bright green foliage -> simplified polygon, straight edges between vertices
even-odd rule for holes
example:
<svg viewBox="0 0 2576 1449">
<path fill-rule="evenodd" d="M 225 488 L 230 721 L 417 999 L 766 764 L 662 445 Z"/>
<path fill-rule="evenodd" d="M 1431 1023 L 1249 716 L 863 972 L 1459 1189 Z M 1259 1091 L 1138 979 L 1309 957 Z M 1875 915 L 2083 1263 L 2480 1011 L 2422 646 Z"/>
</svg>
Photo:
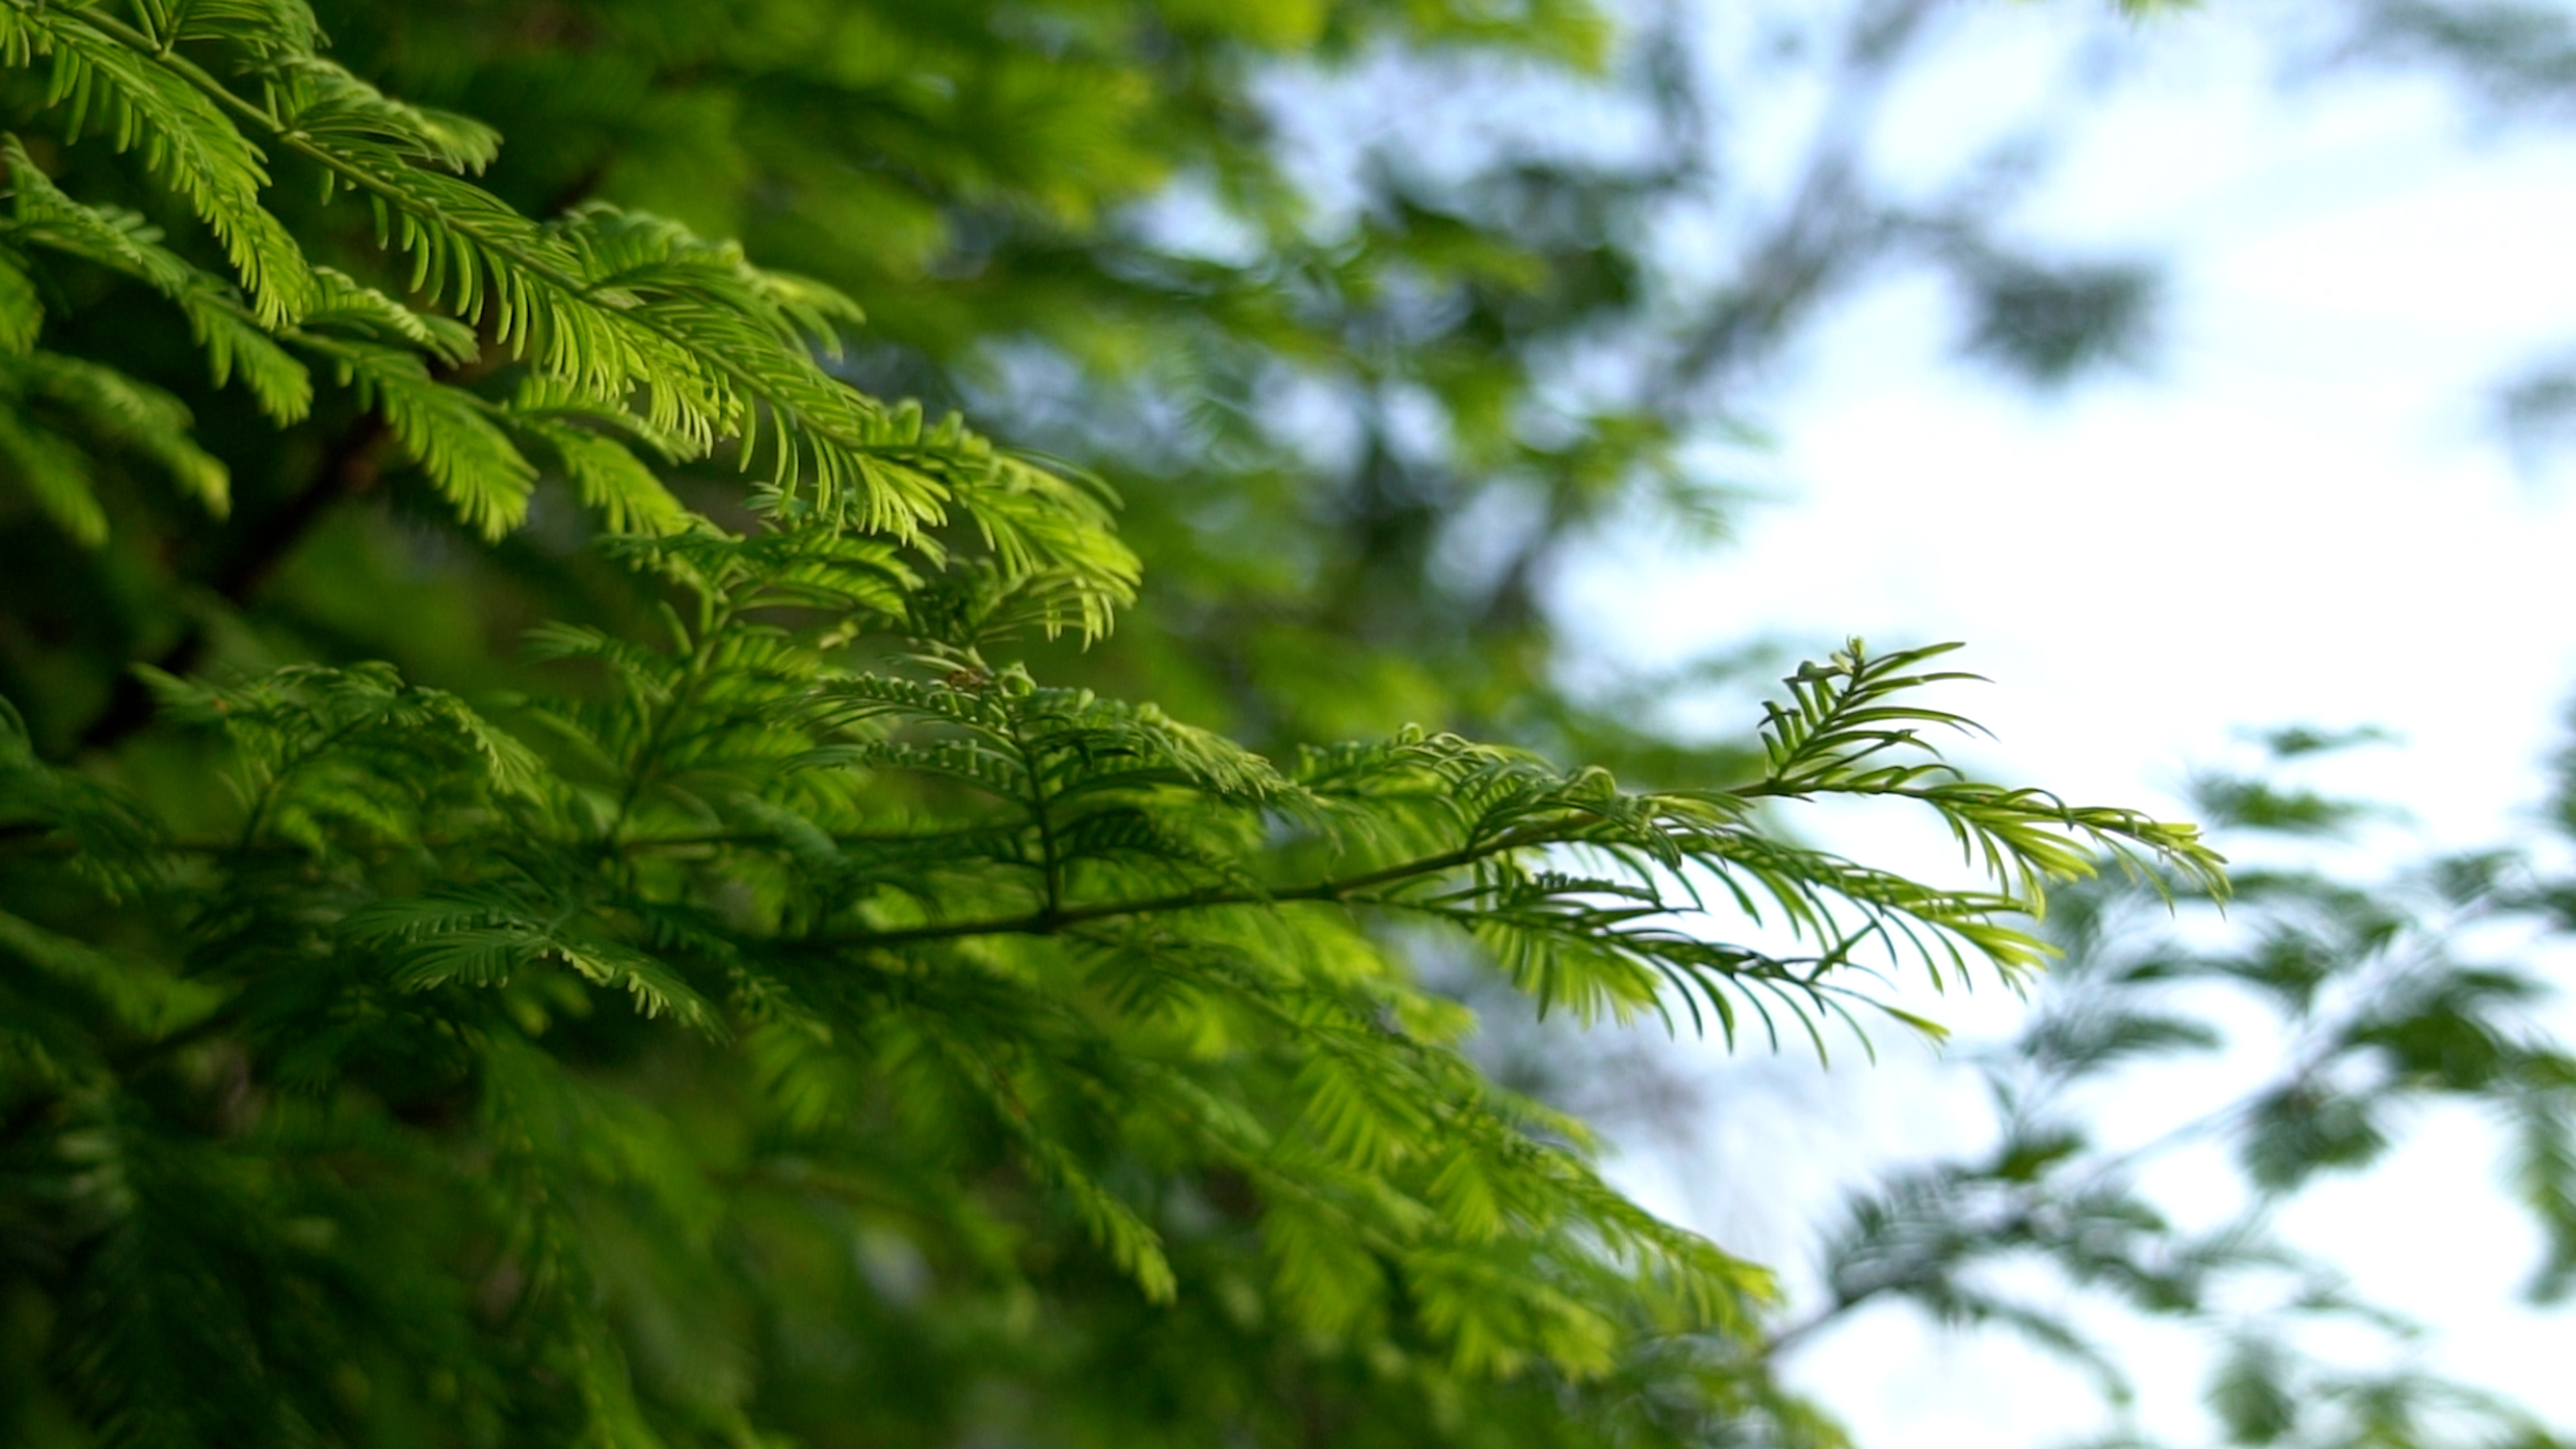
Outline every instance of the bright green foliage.
<svg viewBox="0 0 2576 1449">
<path fill-rule="evenodd" d="M 127 216 L 82 206 L 53 189 L 21 146 L 8 155 L 19 211 L 6 243 L 124 267 L 179 302 L 220 378 L 256 354 L 243 379 L 272 411 L 292 418 L 303 385 L 272 348 L 204 319 L 225 311 L 330 368 L 386 419 L 394 436 L 466 520 L 493 538 L 521 521 L 537 472 L 518 447 L 525 437 L 550 443 L 585 489 L 619 513 L 668 514 L 669 504 L 634 461 L 609 462 L 605 449 L 636 445 L 678 462 L 727 448 L 739 463 L 909 544 L 959 511 L 1015 574 L 1046 568 L 1073 583 L 1074 618 L 1095 633 L 1132 590 L 1134 563 L 1101 526 L 1098 506 L 1079 489 L 950 427 L 926 428 L 918 413 L 884 409 L 825 374 L 807 346 L 832 349 L 857 308 L 823 285 L 752 269 L 735 247 L 705 243 L 674 223 L 594 206 L 539 225 L 457 175 L 488 162 L 496 140 L 479 125 L 392 101 L 312 52 L 318 32 L 301 3 L 227 10 L 219 24 L 183 7 L 166 34 L 97 9 L 12 5 L 0 11 L 0 59 L 52 65 L 51 104 L 75 136 L 96 121 L 120 150 L 139 146 L 152 173 L 188 201 L 223 245 L 242 294 L 159 246 Z M 364 198 L 416 304 L 454 317 L 426 317 L 382 291 L 318 271 L 262 200 L 265 145 L 313 164 L 327 187 Z M 438 384 L 429 367 L 463 368 L 487 349 L 525 364 L 528 389 L 506 403 Z M 172 46 L 218 37 L 260 81 L 259 100 L 246 99 Z M 53 471 L 54 512 L 84 518 L 76 474 Z"/>
<path fill-rule="evenodd" d="M 834 371 L 1115 479 L 1129 547 L 1154 559 L 1158 587 L 1078 673 L 1273 749 L 1418 721 L 1602 762 L 1670 784 L 1735 767 L 1738 740 L 1686 746 L 1637 716 L 1570 698 L 1543 596 L 1550 569 L 1589 534 L 1643 510 L 1703 534 L 1724 524 L 1728 493 L 1681 450 L 1733 429 L 1738 377 L 1873 269 L 1921 259 L 1974 293 L 1979 354 L 2022 368 L 2123 354 L 2121 343 L 2067 333 L 2118 288 L 1956 215 L 1925 232 L 1912 198 L 1835 192 L 1831 214 L 1748 222 L 1740 275 L 1720 289 L 1664 274 L 1657 225 L 1732 165 L 1698 139 L 1723 108 L 1666 61 L 1688 15 L 1622 35 L 1578 0 L 1493 6 L 1478 0 L 941 0 L 546 0 L 315 0 L 334 70 L 302 62 L 306 21 L 258 6 L 187 10 L 176 52 L 247 100 L 300 116 L 311 147 L 227 109 L 275 182 L 262 195 L 324 288 L 335 270 L 406 304 L 423 237 L 445 284 L 484 287 L 493 244 L 561 256 L 586 202 L 653 214 L 824 283 L 868 314 Z M 403 337 L 397 315 L 303 328 L 345 344 L 333 355 L 269 337 L 186 282 L 234 270 L 199 218 L 104 132 L 66 147 L 48 61 L 0 73 L 0 106 L 62 188 L 195 265 L 151 280 L 29 252 L 56 341 L 181 397 L 232 474 L 233 521 L 216 530 L 152 470 L 105 458 L 89 474 L 112 528 L 106 544 L 0 572 L 0 605 L 30 625 L 0 636 L 0 677 L 49 755 L 126 737 L 148 714 L 124 664 L 263 666 L 289 657 L 386 657 L 448 684 L 508 675 L 506 642 L 541 618 L 626 621 L 619 589 L 577 555 L 577 528 L 544 525 L 564 483 L 608 515 L 677 497 L 720 509 L 744 460 L 732 444 L 672 467 L 614 416 L 540 416 L 518 384 Z M 1511 114 L 1605 104 L 1682 148 L 1598 163 L 1561 155 L 1543 123 L 1496 150 L 1414 145 L 1412 121 L 1351 156 L 1311 155 L 1281 85 L 1394 65 L 1428 132 Z M 394 344 L 501 415 L 426 477 L 387 425 L 456 399 L 423 393 L 400 357 L 344 355 L 364 339 Z M 476 519 L 437 550 L 438 600 L 374 586 L 424 570 L 420 537 L 456 515 L 430 496 L 461 489 Z M 1930 0 L 1867 5 L 1874 69 L 1902 57 Z M 315 150 L 374 167 L 415 206 L 360 193 Z M 103 4 L 53 9 L 160 35 L 171 21 Z M 1603 388 L 1605 347 L 1651 360 L 1639 388 Z M 472 539 L 526 505 L 541 524 L 488 551 Z M 523 276 L 550 327 L 580 320 Z M 597 366 L 646 341 L 618 333 L 589 349 Z M 249 424 L 243 403 L 301 423 L 281 433 Z M 717 258 L 701 258 L 690 285 L 726 289 Z M 478 189 L 525 221 L 489 216 L 457 188 Z M 176 309 L 142 304 L 146 285 L 182 291 Z M 240 387 L 206 385 L 238 353 Z M 395 415 L 359 412 L 357 383 Z M 1870 172 L 1820 155 L 1820 175 Z"/>
<path fill-rule="evenodd" d="M 795 1423 L 744 1382 L 691 1383 L 697 1295 L 785 1312 L 812 1237 L 900 1231 L 915 1250 L 1025 1293 L 1019 1260 L 1059 1236 L 1086 1241 L 1151 1304 L 1217 1289 L 1175 1262 L 1240 1238 L 1243 1311 L 1300 1340 L 1403 1369 L 1420 1390 L 1542 1372 L 1578 1383 L 1618 1371 L 1640 1331 L 1749 1342 L 1766 1276 L 1624 1201 L 1592 1172 L 1581 1125 L 1491 1085 L 1458 1050 L 1472 1019 L 1413 984 L 1391 929 L 1409 921 L 1456 926 L 1543 1003 L 1623 1016 L 1677 999 L 1725 1024 L 1843 1012 L 1856 954 L 2021 972 L 2040 952 L 2010 919 L 2032 902 L 2005 888 L 2082 869 L 2074 842 L 2103 840 L 2217 880 L 2188 831 L 1919 772 L 1904 655 L 1805 670 L 1773 717 L 1776 768 L 1733 789 L 1649 794 L 1444 735 L 1309 752 L 1281 767 L 1147 708 L 1041 685 L 984 652 L 1012 615 L 1051 620 L 1054 605 L 1000 569 L 930 579 L 802 497 L 776 494 L 769 523 L 738 537 L 698 521 L 618 548 L 673 587 L 668 640 L 652 645 L 567 626 L 536 635 L 540 654 L 605 670 L 597 695 L 517 701 L 504 725 L 381 668 L 295 667 L 232 689 L 161 680 L 168 717 L 221 736 L 234 800 L 185 839 L 10 745 L 11 830 L 23 841 L 8 948 L 20 967 L 9 1110 L 58 1146 L 31 1155 L 47 1230 L 130 1239 L 131 1280 L 84 1269 L 59 1288 L 55 1393 L 116 1442 L 225 1443 L 248 1431 L 366 1437 L 340 1378 L 421 1415 L 613 1442 Z M 1997 890 L 1939 890 L 1787 843 L 1761 826 L 1755 800 L 1832 793 L 1917 797 L 1948 814 L 1998 866 Z M 1725 940 L 1726 923 L 1771 917 L 1816 949 L 1792 956 Z M 248 1073 L 233 1108 L 201 1098 L 206 1073 Z M 165 1256 L 198 1296 L 165 1302 L 153 1277 Z M 60 933 L 79 919 L 120 922 L 104 941 Z"/>
<path fill-rule="evenodd" d="M 1380 35 L 1530 45 L 1562 66 L 1587 62 L 1600 29 L 1580 6 L 1169 6 L 1150 45 L 1108 7 L 490 7 L 352 7 L 338 52 L 296 0 L 0 1 L 9 214 L 0 225 L 0 443 L 27 498 L 125 590 L 196 609 L 155 548 L 237 502 L 285 531 L 398 459 L 467 548 L 510 558 L 562 606 L 519 666 L 492 663 L 470 628 L 404 619 L 403 648 L 465 659 L 434 689 L 381 662 L 246 667 L 221 684 L 149 671 L 165 726 L 109 786 L 53 760 L 79 734 L 80 686 L 34 691 L 0 736 L 0 1224 L 0 1427 L 38 1445 L 884 1443 L 1028 1434 L 1079 1443 L 1674 1443 L 1833 1436 L 1760 1366 L 1765 1275 L 1611 1191 L 1577 1122 L 1496 1086 L 1464 1054 L 1473 1017 L 1417 981 L 1422 952 L 1488 963 L 1546 1008 L 1826 1037 L 1876 972 L 2025 976 L 2042 890 L 2109 854 L 2216 888 L 2216 860 L 2188 829 L 1963 776 L 1928 752 L 1927 652 L 1847 652 L 1798 673 L 1753 751 L 1664 751 L 1690 787 L 1648 790 L 1436 729 L 1265 757 L 1146 705 L 1052 684 L 1060 632 L 1098 640 L 1139 583 L 1100 486 L 851 385 L 852 290 L 754 266 L 741 248 L 574 186 L 593 142 L 707 228 L 863 281 L 879 315 L 996 213 L 1070 229 L 1198 164 L 1280 240 L 1296 234 L 1226 90 L 1249 54 L 1348 53 Z M 1125 257 L 1222 324 L 1189 337 L 1217 360 L 1305 351 L 1367 378 L 1438 381 L 1472 463 L 1542 477 L 1566 521 L 1607 509 L 1670 441 L 1661 415 L 1604 415 L 1552 433 L 1515 420 L 1539 385 L 1470 336 L 1409 356 L 1382 326 L 1430 276 L 1498 319 L 1604 258 L 1522 252 L 1421 215 L 1347 252 L 1308 239 L 1195 292 L 1171 254 Z M 1916 881 L 1798 844 L 1768 805 L 1835 794 L 1932 810 L 1962 842 L 1972 887 Z M 507 195 L 483 123 L 388 96 L 416 73 L 427 92 L 516 83 L 542 153 Z M 1429 540 L 1389 494 L 1393 569 L 1298 629 L 1301 645 L 1417 594 Z M 300 636 L 348 662 L 401 573 L 362 553 L 354 606 Z M 556 483 L 587 505 L 620 569 L 545 545 L 538 501 Z M 964 353 L 996 324 L 916 315 L 905 335 L 925 355 Z M 1488 700 L 1424 710 L 1446 726 L 1544 671 L 1536 650 L 1482 674 Z M 1637 750 L 1638 736 L 1569 716 L 1524 732 Z M 821 146 L 775 122 L 845 112 L 865 142 Z M 216 568 L 211 592 L 240 604 L 263 563 Z M 1351 658 L 1401 659 L 1403 626 Z M 636 102 L 638 71 L 685 78 Z"/>
</svg>

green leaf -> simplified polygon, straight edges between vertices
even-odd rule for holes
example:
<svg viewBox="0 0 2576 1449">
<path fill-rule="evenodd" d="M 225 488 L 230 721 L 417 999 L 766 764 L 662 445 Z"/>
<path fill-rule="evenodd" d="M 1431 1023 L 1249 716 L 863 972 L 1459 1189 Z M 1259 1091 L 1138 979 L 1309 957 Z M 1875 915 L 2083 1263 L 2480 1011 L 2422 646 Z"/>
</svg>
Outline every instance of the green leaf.
<svg viewBox="0 0 2576 1449">
<path fill-rule="evenodd" d="M 34 349 L 44 321 L 44 310 L 33 281 L 18 260 L 4 250 L 0 250 L 0 353 L 26 354 Z"/>
<path fill-rule="evenodd" d="M 436 382 L 417 354 L 374 344 L 351 341 L 334 343 L 328 352 L 338 364 L 340 381 L 353 387 L 364 404 L 381 410 L 396 440 L 466 521 L 487 538 L 499 538 L 523 521 L 538 472 L 511 442 L 493 406 L 457 387 Z"/>
</svg>

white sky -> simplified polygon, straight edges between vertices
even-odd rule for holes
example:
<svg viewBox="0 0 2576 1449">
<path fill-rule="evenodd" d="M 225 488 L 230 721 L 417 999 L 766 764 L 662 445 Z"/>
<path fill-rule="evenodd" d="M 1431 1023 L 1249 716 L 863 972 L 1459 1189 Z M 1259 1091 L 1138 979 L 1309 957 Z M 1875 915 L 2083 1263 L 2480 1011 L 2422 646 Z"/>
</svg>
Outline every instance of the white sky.
<svg viewBox="0 0 2576 1449">
<path fill-rule="evenodd" d="M 2490 386 L 2576 337 L 2576 130 L 2480 135 L 2461 103 L 2429 81 L 2346 79 L 2287 94 L 2270 84 L 2258 43 L 2265 6 L 2219 2 L 2134 36 L 2138 69 L 2115 102 L 2083 115 L 2059 172 L 2026 219 L 2034 236 L 2164 257 L 2174 269 L 2156 367 L 2040 402 L 1943 362 L 1956 322 L 1930 284 L 1892 283 L 1848 305 L 1793 358 L 1762 416 L 1780 445 L 1757 469 L 1789 501 L 1751 513 L 1738 546 L 1714 559 L 1623 538 L 1565 580 L 1566 611 L 1607 654 L 1650 664 L 1772 633 L 1820 649 L 1853 632 L 1882 645 L 1965 639 L 1964 666 L 1996 680 L 1961 703 L 2002 737 L 1988 761 L 2088 802 L 2167 805 L 2188 766 L 2221 755 L 2240 726 L 2383 724 L 2407 743 L 2357 756 L 2335 783 L 2405 804 L 2421 841 L 2464 846 L 2506 839 L 2538 796 L 2576 676 L 2576 468 L 2557 481 L 2519 477 L 2488 426 Z M 2390 1167 L 2326 1194 L 2287 1226 L 2355 1267 L 2363 1286 L 2443 1326 L 2441 1359 L 2576 1425 L 2576 1323 L 2505 1308 L 2533 1244 L 2492 1190 L 2492 1146 L 2476 1123 L 2441 1119 Z M 1696 1169 L 1642 1155 L 1629 1169 L 1640 1190 L 1758 1255 L 1796 1258 L 1862 1168 L 1955 1146 L 1957 1117 L 1982 1114 L 1918 1052 L 1879 1067 L 1750 1064 L 1729 1080 L 1780 1111 L 1726 1111 L 1714 1153 Z M 2050 1443 L 2098 1422 L 2082 1394 L 2032 1388 L 2028 1356 L 1993 1343 L 1932 1342 L 1896 1316 L 1867 1316 L 1801 1357 L 1873 1445 Z M 1894 155 L 1954 162 L 2042 58 L 2082 25 L 2059 5 L 1989 6 L 1978 36 L 1897 108 Z M 1707 1162 L 1764 1164 L 1758 1193 L 1709 1185 Z M 2188 1357 L 2142 1340 L 2135 1354 L 2152 1391 Z M 2187 1376 L 2161 1386 L 2187 1403 L 2197 1387 Z"/>
</svg>

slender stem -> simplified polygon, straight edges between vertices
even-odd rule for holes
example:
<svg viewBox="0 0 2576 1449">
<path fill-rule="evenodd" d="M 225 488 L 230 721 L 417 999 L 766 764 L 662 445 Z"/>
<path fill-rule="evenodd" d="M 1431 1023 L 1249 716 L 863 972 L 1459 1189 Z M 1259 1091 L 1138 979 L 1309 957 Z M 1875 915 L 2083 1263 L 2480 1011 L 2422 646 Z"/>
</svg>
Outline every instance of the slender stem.
<svg viewBox="0 0 2576 1449">
<path fill-rule="evenodd" d="M 310 483 L 282 504 L 260 515 L 217 560 L 207 586 L 229 605 L 242 606 L 274 576 L 287 557 L 336 501 L 365 492 L 375 482 L 378 454 L 389 433 L 381 417 L 371 412 L 355 421 L 329 449 Z M 148 725 L 154 716 L 154 700 L 140 677 L 129 669 L 119 673 L 105 708 L 82 729 L 77 739 L 84 749 L 106 749 Z M 164 673 L 183 676 L 197 667 L 209 640 L 204 624 L 192 625 L 152 663 Z M 300 333 L 289 340 L 309 341 Z"/>
<path fill-rule="evenodd" d="M 331 730 L 318 741 L 286 758 L 261 786 L 243 823 L 235 844 L 235 852 L 246 852 L 252 848 L 282 785 L 296 772 L 325 754 L 347 737 L 377 720 L 363 714 Z"/>
<path fill-rule="evenodd" d="M 712 640 L 734 615 L 730 604 L 702 608 L 701 628 L 691 643 L 689 659 L 679 683 L 670 698 L 652 720 L 621 795 L 616 813 L 603 839 L 613 849 L 620 844 L 630 816 L 653 772 L 655 761 L 668 742 L 667 733 L 704 682 L 713 661 Z"/>
<path fill-rule="evenodd" d="M 780 838 L 775 832 L 755 831 L 722 831 L 674 835 L 631 836 L 620 842 L 621 849 L 631 850 L 776 845 Z M 923 845 L 995 835 L 1009 828 L 980 824 L 950 830 L 830 832 L 827 836 L 835 845 Z"/>
<path fill-rule="evenodd" d="M 1767 1359 L 1774 1359 L 1794 1349 L 1797 1345 L 1817 1332 L 1830 1326 L 1846 1314 L 1868 1302 L 1880 1290 L 1867 1290 L 1860 1294 L 1848 1297 L 1837 1295 L 1830 1304 L 1808 1317 L 1767 1336 L 1762 1343 L 1762 1354 Z"/>
<path fill-rule="evenodd" d="M 1008 709 L 1008 735 L 1028 777 L 1030 794 L 1027 801 L 1040 841 L 1044 905 L 1037 919 L 1050 922 L 1063 921 L 1064 867 L 1049 806 L 1049 794 L 1040 757 L 1027 740 L 1018 708 Z"/>
<path fill-rule="evenodd" d="M 1361 873 L 1273 891 L 1212 888 L 1151 898 L 1058 907 L 1011 917 L 809 937 L 793 944 L 811 947 L 877 947 L 974 936 L 1052 934 L 1067 926 L 1102 920 L 1191 909 L 1298 902 L 1349 901 L 1373 887 L 1468 865 L 1512 850 L 1550 843 L 1555 838 L 1537 830 L 1509 832 L 1488 842 Z M 1396 904 L 1366 898 L 1362 904 Z"/>
</svg>

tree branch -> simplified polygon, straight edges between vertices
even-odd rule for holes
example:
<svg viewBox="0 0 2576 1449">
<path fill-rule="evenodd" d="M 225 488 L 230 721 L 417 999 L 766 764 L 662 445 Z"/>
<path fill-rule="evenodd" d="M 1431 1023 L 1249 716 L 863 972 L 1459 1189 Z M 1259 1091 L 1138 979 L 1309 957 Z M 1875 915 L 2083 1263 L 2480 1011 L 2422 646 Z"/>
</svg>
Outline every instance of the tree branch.
<svg viewBox="0 0 2576 1449">
<path fill-rule="evenodd" d="M 382 415 L 371 412 L 353 421 L 332 446 L 310 484 L 235 537 L 214 566 L 205 586 L 226 604 L 239 608 L 266 585 L 308 532 L 339 500 L 372 490 L 380 475 L 380 455 L 391 433 Z M 79 742 L 82 749 L 107 749 L 150 723 L 155 704 L 141 677 L 129 669 L 118 676 L 105 709 L 81 731 Z M 163 673 L 188 674 L 202 660 L 209 637 L 203 621 L 191 624 L 178 640 L 151 663 Z"/>
<path fill-rule="evenodd" d="M 1513 850 L 1552 842 L 1550 837 L 1514 831 L 1487 843 L 1356 874 L 1274 891 L 1211 888 L 1152 898 L 1045 909 L 1012 917 L 806 937 L 789 944 L 812 948 L 878 947 L 986 935 L 1049 935 L 1069 926 L 1122 917 L 1200 908 L 1303 902 L 1344 901 L 1372 887 L 1452 869 Z"/>
</svg>

